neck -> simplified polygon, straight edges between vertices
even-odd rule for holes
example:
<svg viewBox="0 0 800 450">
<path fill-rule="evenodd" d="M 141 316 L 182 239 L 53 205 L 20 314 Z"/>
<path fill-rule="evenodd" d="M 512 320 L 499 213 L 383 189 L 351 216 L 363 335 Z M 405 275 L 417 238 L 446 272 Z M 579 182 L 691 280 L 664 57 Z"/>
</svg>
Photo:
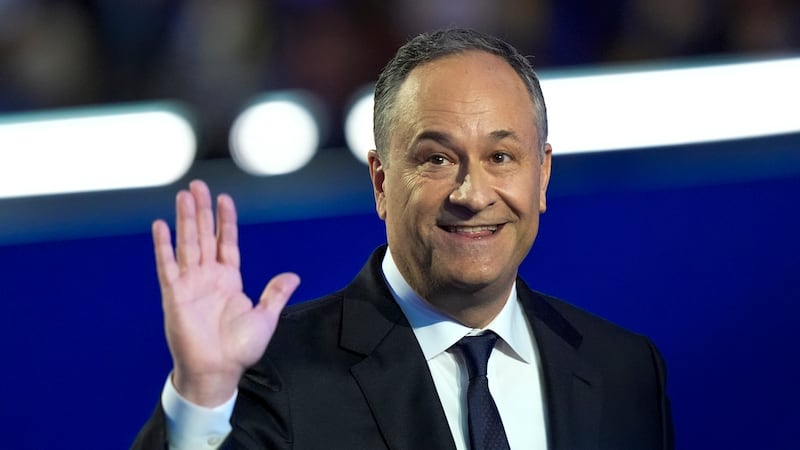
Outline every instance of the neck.
<svg viewBox="0 0 800 450">
<path fill-rule="evenodd" d="M 483 328 L 487 325 L 498 315 L 505 305 L 511 290 L 511 285 L 501 290 L 485 288 L 477 291 L 465 291 L 448 289 L 444 292 L 431 292 L 424 297 L 428 303 L 450 317 L 466 326 L 473 328 Z"/>
</svg>

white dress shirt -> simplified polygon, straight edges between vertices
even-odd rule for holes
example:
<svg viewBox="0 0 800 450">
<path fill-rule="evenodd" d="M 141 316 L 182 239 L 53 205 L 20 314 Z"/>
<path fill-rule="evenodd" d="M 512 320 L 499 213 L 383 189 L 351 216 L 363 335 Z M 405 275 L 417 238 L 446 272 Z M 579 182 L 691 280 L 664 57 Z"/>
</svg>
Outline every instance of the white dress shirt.
<svg viewBox="0 0 800 450">
<path fill-rule="evenodd" d="M 233 411 L 238 389 L 230 399 L 223 404 L 213 408 L 202 407 L 191 402 L 180 395 L 175 388 L 170 374 L 162 392 L 161 402 L 166 416 L 166 426 L 170 450 L 217 450 L 231 430 L 230 419 Z"/>
<path fill-rule="evenodd" d="M 488 362 L 487 373 L 490 391 L 499 411 L 511 449 L 547 450 L 547 442 L 544 403 L 540 380 L 539 360 L 533 333 L 517 300 L 516 285 L 512 288 L 509 298 L 500 313 L 483 329 L 475 329 L 465 326 L 440 312 L 416 294 L 399 272 L 388 249 L 382 267 L 384 276 L 391 291 L 410 323 L 426 359 L 452 434 L 458 450 L 469 450 L 466 395 L 468 384 L 468 374 L 461 352 L 451 350 L 452 346 L 464 336 L 491 330 L 501 338 L 497 342 Z"/>
<path fill-rule="evenodd" d="M 469 450 L 466 397 L 468 382 L 467 370 L 460 352 L 449 349 L 464 336 L 490 330 L 500 337 L 489 359 L 487 371 L 489 387 L 503 422 L 510 447 L 514 449 L 547 450 L 547 442 L 544 403 L 540 380 L 539 359 L 534 336 L 518 302 L 515 284 L 503 309 L 484 329 L 474 329 L 463 325 L 439 312 L 416 294 L 399 272 L 388 249 L 382 264 L 385 279 L 395 299 L 409 321 L 426 359 L 455 443 L 458 450 Z M 181 396 L 175 388 L 169 376 L 162 392 L 162 405 L 165 413 L 170 450 L 197 449 L 213 450 L 217 448 L 231 430 L 229 422 L 238 392 L 224 404 L 214 408 L 206 408 L 193 404 Z"/>
</svg>

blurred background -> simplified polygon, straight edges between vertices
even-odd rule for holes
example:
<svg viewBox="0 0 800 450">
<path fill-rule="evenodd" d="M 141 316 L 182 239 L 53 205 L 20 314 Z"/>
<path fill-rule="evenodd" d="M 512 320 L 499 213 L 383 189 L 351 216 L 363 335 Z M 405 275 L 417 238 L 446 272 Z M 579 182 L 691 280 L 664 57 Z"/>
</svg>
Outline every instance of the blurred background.
<svg viewBox="0 0 800 450">
<path fill-rule="evenodd" d="M 387 0 L 231 0 L 224 2 L 207 0 L 1 0 L 0 13 L 0 113 L 84 105 L 171 98 L 189 103 L 195 113 L 200 135 L 200 158 L 226 158 L 229 125 L 254 93 L 303 87 L 321 98 L 332 122 L 321 148 L 341 148 L 344 144 L 339 121 L 353 94 L 362 86 L 371 82 L 399 45 L 418 32 L 455 25 L 469 26 L 502 36 L 532 58 L 537 69 L 694 57 L 782 54 L 800 47 L 800 6 L 794 0 L 558 0 Z"/>
<path fill-rule="evenodd" d="M 153 217 L 170 217 L 174 193 L 193 177 L 207 178 L 213 190 L 233 193 L 242 211 L 242 243 L 246 291 L 256 298 L 265 280 L 278 271 L 297 270 L 305 280 L 294 301 L 312 298 L 343 286 L 384 238 L 382 224 L 374 215 L 367 171 L 346 149 L 342 120 L 356 93 L 374 80 L 398 46 L 419 32 L 447 26 L 468 26 L 501 36 L 528 55 L 539 72 L 667 62 L 695 65 L 719 60 L 797 56 L 800 49 L 800 2 L 793 0 L 352 0 L 0 0 L 0 118 L 31 112 L 165 100 L 179 101 L 190 111 L 198 140 L 197 157 L 187 175 L 169 186 L 106 192 L 0 199 L 0 348 L 4 364 L 0 378 L 0 422 L 5 430 L 4 448 L 126 448 L 154 407 L 171 364 L 164 339 L 148 231 Z M 796 322 L 800 308 L 800 134 L 789 134 L 715 143 L 556 157 L 548 207 L 537 244 L 521 271 L 533 287 L 568 300 L 653 338 L 668 360 L 678 448 L 794 448 L 800 436 Z M 246 174 L 231 164 L 228 137 L 234 119 L 250 101 L 264 92 L 303 88 L 317 97 L 327 119 L 317 155 L 309 166 L 289 175 L 262 177 Z M 25 152 L 25 148 L 0 148 L 1 153 Z"/>
</svg>

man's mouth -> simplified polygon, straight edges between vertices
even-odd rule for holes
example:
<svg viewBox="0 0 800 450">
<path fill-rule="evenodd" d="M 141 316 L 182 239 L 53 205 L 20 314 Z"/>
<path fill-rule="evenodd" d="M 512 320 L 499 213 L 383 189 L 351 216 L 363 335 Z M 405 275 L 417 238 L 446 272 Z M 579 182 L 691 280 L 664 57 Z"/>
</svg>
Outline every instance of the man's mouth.
<svg viewBox="0 0 800 450">
<path fill-rule="evenodd" d="M 483 236 L 495 233 L 500 227 L 499 225 L 491 225 L 469 226 L 444 225 L 440 227 L 450 233 L 455 233 L 459 234 L 472 235 Z"/>
</svg>

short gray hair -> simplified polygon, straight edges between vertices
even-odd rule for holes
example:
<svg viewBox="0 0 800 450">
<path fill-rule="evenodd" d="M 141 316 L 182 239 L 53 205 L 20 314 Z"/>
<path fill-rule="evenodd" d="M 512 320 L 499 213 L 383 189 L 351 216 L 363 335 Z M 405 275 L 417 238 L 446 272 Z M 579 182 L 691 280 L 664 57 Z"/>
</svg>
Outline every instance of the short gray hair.
<svg viewBox="0 0 800 450">
<path fill-rule="evenodd" d="M 503 58 L 515 71 L 523 81 L 533 103 L 536 114 L 535 120 L 538 133 L 540 155 L 543 156 L 548 130 L 545 103 L 538 78 L 527 58 L 515 48 L 499 38 L 469 29 L 454 28 L 418 35 L 402 46 L 384 68 L 379 77 L 375 88 L 374 101 L 374 122 L 373 129 L 376 148 L 379 154 L 386 160 L 386 153 L 389 146 L 392 117 L 398 90 L 411 71 L 418 66 L 449 56 L 474 50 L 486 52 Z"/>
</svg>

